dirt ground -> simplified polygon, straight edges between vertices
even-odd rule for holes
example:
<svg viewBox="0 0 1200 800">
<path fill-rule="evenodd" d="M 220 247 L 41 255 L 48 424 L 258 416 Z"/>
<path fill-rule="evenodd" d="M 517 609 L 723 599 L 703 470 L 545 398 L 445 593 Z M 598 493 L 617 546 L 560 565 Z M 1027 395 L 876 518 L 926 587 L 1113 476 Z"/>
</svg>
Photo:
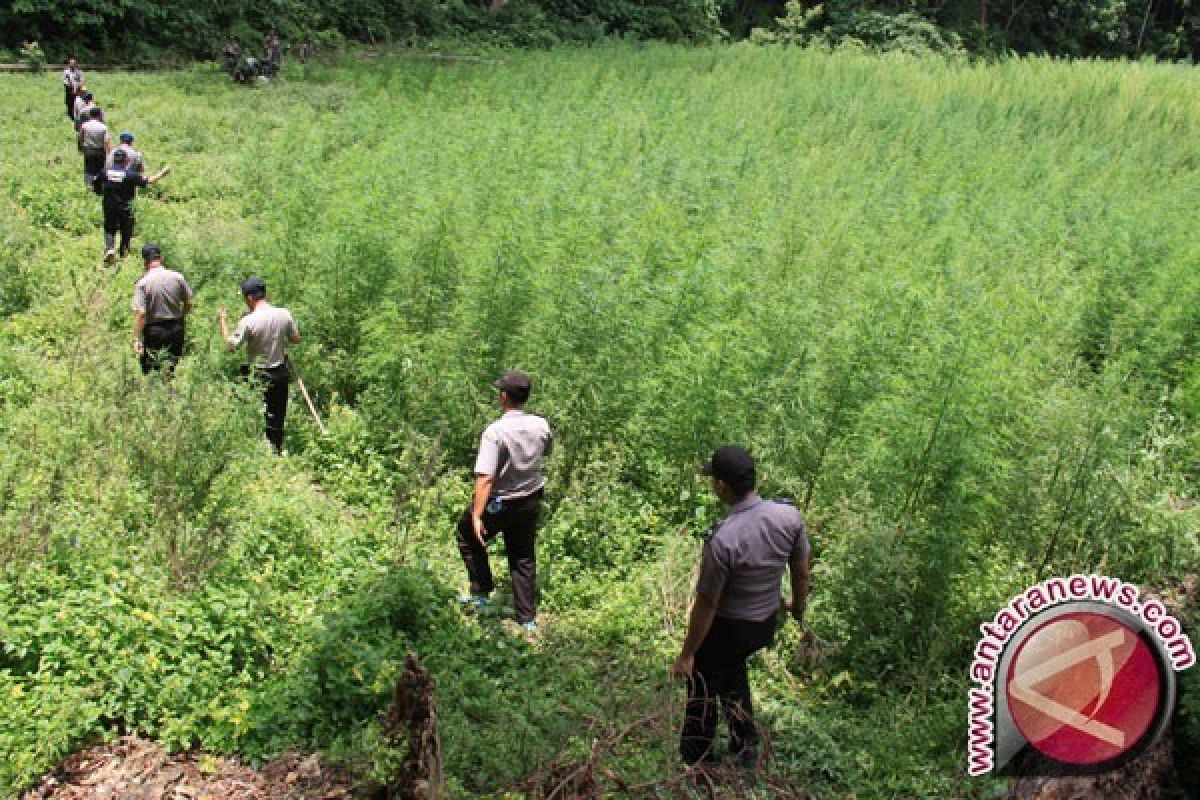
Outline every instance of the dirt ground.
<svg viewBox="0 0 1200 800">
<path fill-rule="evenodd" d="M 217 800 L 337 800 L 357 797 L 355 783 L 344 771 L 321 765 L 318 755 L 288 754 L 255 770 L 234 759 L 198 753 L 167 754 L 159 744 L 133 736 L 126 736 L 114 742 L 78 753 L 65 760 L 56 771 L 44 777 L 38 786 L 23 793 L 22 800 Z"/>
</svg>

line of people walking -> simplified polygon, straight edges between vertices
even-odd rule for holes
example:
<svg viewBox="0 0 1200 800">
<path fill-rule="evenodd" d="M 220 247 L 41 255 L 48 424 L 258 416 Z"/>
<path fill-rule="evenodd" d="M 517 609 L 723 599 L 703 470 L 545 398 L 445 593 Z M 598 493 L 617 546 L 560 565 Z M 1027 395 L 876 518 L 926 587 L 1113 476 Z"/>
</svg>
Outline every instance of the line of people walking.
<svg viewBox="0 0 1200 800">
<path fill-rule="evenodd" d="M 98 104 L 93 93 L 87 88 L 84 75 L 75 58 L 69 58 L 62 77 L 67 113 L 72 120 L 76 131 L 78 149 L 83 157 L 83 177 L 85 188 L 100 194 L 103 218 L 104 246 L 104 261 L 109 264 L 128 255 L 136 223 L 134 204 L 138 189 L 155 184 L 171 172 L 169 164 L 153 175 L 145 176 L 145 159 L 134 146 L 134 134 L 127 130 L 120 133 L 115 148 L 103 110 Z"/>
<path fill-rule="evenodd" d="M 760 755 L 746 659 L 773 642 L 782 611 L 802 623 L 809 591 L 810 549 L 802 514 L 787 502 L 763 499 L 757 492 L 757 469 L 752 455 L 740 446 L 725 446 L 711 453 L 702 470 L 728 514 L 711 530 L 705 542 L 684 642 L 669 672 L 687 683 L 686 713 L 680 735 L 680 755 L 689 766 L 714 761 L 718 709 L 723 712 L 730 730 L 729 751 L 743 766 L 754 767 Z M 533 389 L 529 374 L 510 369 L 493 382 L 501 415 L 482 432 L 475 461 L 473 493 L 454 530 L 470 588 L 459 600 L 479 612 L 490 607 L 495 584 L 488 553 L 488 545 L 499 536 L 504 538 L 517 624 L 527 632 L 537 632 L 536 537 L 545 491 L 544 460 L 553 453 L 554 439 L 548 420 L 525 409 Z M 112 263 L 114 233 L 121 232 L 119 255 L 127 254 L 134 224 L 132 205 L 137 189 L 154 184 L 171 171 L 168 166 L 148 178 L 130 132 L 121 133 L 121 147 L 112 149 L 102 111 L 84 86 L 82 73 L 72 58 L 63 74 L 68 113 L 79 120 L 79 135 L 85 161 L 85 181 L 104 197 L 105 262 Z M 245 371 L 262 389 L 266 435 L 275 453 L 282 453 L 290 371 L 288 347 L 302 341 L 293 314 L 268 302 L 266 282 L 254 276 L 239 285 L 247 311 L 231 330 L 226 308 L 217 311 L 221 338 L 230 352 L 245 347 L 249 358 Z M 187 318 L 193 311 L 193 291 L 182 274 L 164 266 L 162 250 L 155 244 L 143 246 L 144 273 L 133 289 L 133 348 L 144 373 L 173 370 L 185 351 Z M 790 573 L 791 600 L 785 604 L 780 591 L 785 571 Z"/>
<path fill-rule="evenodd" d="M 79 148 L 84 158 L 84 185 L 101 196 L 106 265 L 129 254 L 135 226 L 134 203 L 138 189 L 153 185 L 172 171 L 167 165 L 153 175 L 145 176 L 145 159 L 134 147 L 133 132 L 122 131 L 114 148 L 102 108 L 97 105 L 76 59 L 71 58 L 62 72 L 67 112 L 76 125 Z M 275 453 L 282 453 L 290 371 L 287 347 L 300 341 L 299 329 L 289 310 L 269 304 L 265 281 L 251 277 L 241 284 L 241 294 L 248 310 L 230 332 L 227 311 L 221 307 L 218 318 L 222 339 L 230 351 L 245 347 L 248 359 L 243 373 L 263 388 L 266 437 Z M 181 272 L 165 267 L 161 247 L 147 243 L 141 250 L 145 274 L 134 284 L 132 300 L 133 320 L 132 348 L 143 374 L 161 372 L 169 376 L 185 353 L 187 322 L 194 309 L 194 292 Z"/>
</svg>

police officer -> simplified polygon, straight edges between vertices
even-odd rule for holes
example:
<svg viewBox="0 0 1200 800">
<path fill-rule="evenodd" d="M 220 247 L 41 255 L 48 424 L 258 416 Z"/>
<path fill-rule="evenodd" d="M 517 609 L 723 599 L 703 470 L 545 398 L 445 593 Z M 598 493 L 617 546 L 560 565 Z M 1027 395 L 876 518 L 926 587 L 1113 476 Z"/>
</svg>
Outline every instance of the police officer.
<svg viewBox="0 0 1200 800">
<path fill-rule="evenodd" d="M 120 254 L 122 258 L 128 253 L 135 223 L 133 204 L 137 188 L 155 184 L 171 171 L 168 165 L 154 175 L 147 177 L 128 168 L 128 152 L 119 150 L 113 153 L 113 167 L 101 171 L 96 177 L 92 189 L 103 198 L 102 205 L 104 218 L 105 252 L 105 262 L 111 264 L 117 255 L 114 249 L 115 235 L 119 231 L 121 235 Z"/>
<path fill-rule="evenodd" d="M 77 63 L 76 59 L 72 57 L 68 61 L 62 75 L 67 116 L 73 120 L 75 119 L 75 99 L 85 84 L 85 78 Z"/>
<path fill-rule="evenodd" d="M 97 107 L 92 107 L 87 112 L 87 119 L 80 126 L 78 136 L 79 149 L 84 158 L 84 183 L 87 188 L 92 188 L 95 177 L 103 170 L 107 154 L 112 148 L 112 141 L 103 119 L 103 111 Z"/>
<path fill-rule="evenodd" d="M 688 681 L 688 697 L 680 744 L 681 755 L 687 764 L 713 760 L 718 699 L 730 727 L 730 750 L 745 767 L 757 765 L 759 736 L 755 725 L 746 662 L 750 655 L 773 642 L 777 615 L 783 604 L 780 589 L 785 566 L 790 569 L 792 602 L 786 606 L 797 621 L 802 621 L 809 587 L 809 546 L 802 517 L 791 504 L 765 500 L 757 494 L 755 465 L 750 453 L 737 446 L 717 448 L 703 470 L 712 478 L 712 490 L 730 512 L 713 530 L 705 544 L 685 641 L 671 673 Z"/>
<path fill-rule="evenodd" d="M 182 274 L 163 266 L 161 250 L 157 245 L 147 244 L 141 250 L 146 272 L 135 284 L 133 293 L 134 327 L 133 346 L 144 374 L 165 367 L 168 373 L 172 372 L 183 353 L 185 338 L 185 321 L 192 308 L 193 291 Z"/>
<path fill-rule="evenodd" d="M 487 607 L 494 584 L 486 544 L 498 534 L 503 533 L 511 578 L 517 622 L 528 631 L 536 631 L 536 571 L 535 538 L 545 481 L 541 471 L 544 457 L 551 453 L 553 444 L 551 431 L 545 418 L 523 410 L 532 389 L 529 376 L 520 371 L 507 371 L 492 385 L 499 390 L 499 404 L 504 414 L 483 431 L 474 470 L 476 475 L 473 498 L 457 524 L 456 538 L 470 581 L 470 595 L 461 599 L 479 608 Z"/>
<path fill-rule="evenodd" d="M 231 334 L 228 328 L 227 309 L 221 308 L 218 313 L 221 333 L 231 353 L 245 342 L 250 360 L 249 368 L 253 377 L 263 385 L 264 393 L 266 435 L 277 455 L 282 452 L 288 396 L 288 380 L 287 345 L 300 343 L 298 327 L 292 315 L 286 308 L 273 306 L 266 300 L 267 292 L 265 283 L 257 278 L 249 278 L 241 283 L 242 296 L 249 312 L 242 317 Z"/>
<path fill-rule="evenodd" d="M 91 109 L 97 107 L 95 102 L 93 93 L 84 88 L 75 98 L 73 116 L 75 129 L 78 135 L 80 127 L 90 119 L 90 115 Z M 103 112 L 99 118 L 104 122 Z"/>
<path fill-rule="evenodd" d="M 141 153 L 133 147 L 134 136 L 132 132 L 124 131 L 119 136 L 119 143 L 109 155 L 106 164 L 106 169 L 114 167 L 113 159 L 116 153 L 123 151 L 126 155 L 126 169 L 142 174 L 144 170 L 144 161 Z"/>
</svg>

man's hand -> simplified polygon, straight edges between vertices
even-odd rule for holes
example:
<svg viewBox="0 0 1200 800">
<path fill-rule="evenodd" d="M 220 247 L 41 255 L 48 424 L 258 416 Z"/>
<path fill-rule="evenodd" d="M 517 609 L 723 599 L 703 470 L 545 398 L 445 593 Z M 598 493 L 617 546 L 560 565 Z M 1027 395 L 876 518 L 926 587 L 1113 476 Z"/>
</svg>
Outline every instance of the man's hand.
<svg viewBox="0 0 1200 800">
<path fill-rule="evenodd" d="M 796 623 L 803 626 L 803 619 L 805 611 L 805 604 L 797 604 L 792 600 L 784 601 L 784 607 L 796 622 Z"/>
<path fill-rule="evenodd" d="M 486 538 L 487 532 L 483 522 L 482 517 L 473 515 L 472 518 L 473 531 L 477 539 L 482 546 L 486 547 Z"/>
<path fill-rule="evenodd" d="M 694 668 L 694 655 L 685 655 L 681 653 L 671 667 L 670 674 L 673 679 L 682 680 L 688 679 L 692 676 Z"/>
</svg>

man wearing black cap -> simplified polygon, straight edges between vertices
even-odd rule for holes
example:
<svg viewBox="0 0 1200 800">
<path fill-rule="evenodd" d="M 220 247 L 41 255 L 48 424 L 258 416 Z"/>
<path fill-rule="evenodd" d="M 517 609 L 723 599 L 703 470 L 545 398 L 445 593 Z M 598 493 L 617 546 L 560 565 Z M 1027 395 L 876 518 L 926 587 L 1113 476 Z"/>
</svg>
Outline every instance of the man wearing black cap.
<svg viewBox="0 0 1200 800">
<path fill-rule="evenodd" d="M 517 622 L 528 631 L 536 630 L 536 571 L 535 538 L 545 480 L 541 472 L 543 459 L 551 453 L 553 444 L 551 431 L 545 418 L 524 411 L 531 389 L 530 376 L 518 371 L 507 371 L 492 385 L 499 390 L 499 402 L 504 414 L 483 431 L 474 470 L 476 475 L 473 499 L 457 524 L 457 542 L 469 576 L 471 595 L 462 599 L 480 608 L 487 606 L 494 584 L 486 544 L 499 533 L 503 533 L 509 566 Z"/>
<path fill-rule="evenodd" d="M 247 348 L 252 374 L 264 387 L 265 422 L 266 435 L 277 455 L 282 452 L 288 396 L 288 380 L 287 345 L 300 343 L 298 327 L 291 313 L 286 308 L 273 306 L 266 299 L 267 292 L 265 283 L 256 277 L 242 281 L 241 292 L 249 312 L 241 317 L 233 333 L 229 332 L 227 311 L 222 307 L 218 312 L 221 334 L 231 352 L 236 350 L 244 342 Z"/>
<path fill-rule="evenodd" d="M 112 167 L 102 170 L 95 178 L 92 189 L 103 198 L 102 206 L 104 218 L 105 251 L 105 262 L 111 264 L 118 253 L 114 249 L 116 232 L 121 234 L 120 255 L 123 259 L 128 253 L 135 223 L 133 204 L 137 188 L 155 184 L 172 170 L 168 165 L 154 175 L 147 177 L 129 168 L 127 152 L 118 150 L 113 153 Z"/>
<path fill-rule="evenodd" d="M 77 134 L 83 124 L 90 119 L 90 113 L 92 109 L 97 107 L 92 92 L 83 89 L 76 97 L 74 103 L 73 112 L 74 126 Z M 103 112 L 101 111 L 101 121 L 103 121 Z"/>
<path fill-rule="evenodd" d="M 672 675 L 688 680 L 688 698 L 680 745 L 681 755 L 687 764 L 713 760 L 718 699 L 730 727 L 730 751 L 745 767 L 757 765 L 759 736 L 755 725 L 746 662 L 750 655 L 773 642 L 777 615 L 783 604 L 780 585 L 785 567 L 790 568 L 792 599 L 789 610 L 798 622 L 802 621 L 809 587 L 809 547 L 801 514 L 790 504 L 764 500 L 755 492 L 756 476 L 754 461 L 745 449 L 731 446 L 717 449 L 703 470 L 712 478 L 713 492 L 730 511 L 714 528 L 705 543 L 688 630 L 680 655 L 672 666 Z"/>
<path fill-rule="evenodd" d="M 141 249 L 145 265 L 145 274 L 136 282 L 133 293 L 134 327 L 133 347 L 145 375 L 164 366 L 169 374 L 183 354 L 185 339 L 185 320 L 192 307 L 193 292 L 183 275 L 163 266 L 160 247 L 148 243 Z"/>
</svg>

